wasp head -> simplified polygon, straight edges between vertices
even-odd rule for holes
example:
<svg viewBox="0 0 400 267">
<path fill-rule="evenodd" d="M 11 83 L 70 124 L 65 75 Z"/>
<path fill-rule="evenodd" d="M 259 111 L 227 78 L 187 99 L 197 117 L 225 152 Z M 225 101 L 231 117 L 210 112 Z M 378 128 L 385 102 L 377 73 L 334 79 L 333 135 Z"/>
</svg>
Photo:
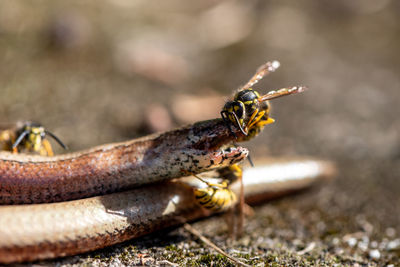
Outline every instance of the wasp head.
<svg viewBox="0 0 400 267">
<path fill-rule="evenodd" d="M 232 134 L 235 136 L 230 127 L 231 125 L 232 124 L 236 126 L 243 132 L 243 127 L 245 122 L 246 114 L 246 108 L 243 102 L 234 100 L 236 101 L 228 101 L 224 106 L 221 112 L 221 116 L 226 123 Z"/>
<path fill-rule="evenodd" d="M 259 100 L 258 100 L 260 96 L 258 92 L 250 88 L 251 89 L 246 89 L 238 92 L 235 96 L 234 100 L 237 101 L 242 102 L 244 105 L 246 110 L 246 114 L 251 115 L 258 107 L 259 109 Z"/>
<path fill-rule="evenodd" d="M 26 145 L 28 150 L 33 150 L 31 151 L 39 152 L 42 146 L 42 142 L 46 135 L 44 128 L 45 127 L 39 126 L 27 126 L 25 130 L 28 132 L 29 132 L 27 137 L 28 141 L 24 144 Z"/>
</svg>

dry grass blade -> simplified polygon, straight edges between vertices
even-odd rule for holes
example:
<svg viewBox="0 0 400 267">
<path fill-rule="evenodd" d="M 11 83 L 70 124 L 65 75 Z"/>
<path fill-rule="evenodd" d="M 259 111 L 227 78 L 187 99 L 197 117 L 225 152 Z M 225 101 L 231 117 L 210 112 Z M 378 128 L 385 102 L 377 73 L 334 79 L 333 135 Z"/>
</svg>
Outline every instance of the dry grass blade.
<svg viewBox="0 0 400 267">
<path fill-rule="evenodd" d="M 191 224 L 185 223 L 184 225 L 184 229 L 186 230 L 197 237 L 206 244 L 211 247 L 215 250 L 222 255 L 226 257 L 232 261 L 236 264 L 241 266 L 250 267 L 250 265 L 248 265 L 231 256 L 224 251 L 204 236 L 190 225 Z"/>
</svg>

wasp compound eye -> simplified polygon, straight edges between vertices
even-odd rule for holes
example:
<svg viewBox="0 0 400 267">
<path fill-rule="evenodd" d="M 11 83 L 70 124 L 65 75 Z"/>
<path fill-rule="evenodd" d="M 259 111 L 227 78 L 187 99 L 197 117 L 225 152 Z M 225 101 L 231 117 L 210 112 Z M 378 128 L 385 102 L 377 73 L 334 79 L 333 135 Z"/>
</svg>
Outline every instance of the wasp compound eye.
<svg viewBox="0 0 400 267">
<path fill-rule="evenodd" d="M 269 102 L 267 101 L 263 101 L 265 102 L 262 102 L 258 105 L 260 105 L 260 110 L 262 110 L 268 113 L 268 112 L 270 108 Z"/>
<path fill-rule="evenodd" d="M 243 119 L 245 116 L 245 106 L 242 102 L 236 101 L 235 101 L 232 103 L 233 111 L 239 119 Z"/>
<path fill-rule="evenodd" d="M 247 134 L 243 129 L 244 121 L 246 114 L 245 106 L 242 102 L 238 101 L 228 101 L 225 105 L 221 113 L 222 118 L 225 122 L 232 135 L 236 137 L 234 133 L 231 128 L 231 125 L 235 125 L 244 135 L 248 135 Z"/>
</svg>

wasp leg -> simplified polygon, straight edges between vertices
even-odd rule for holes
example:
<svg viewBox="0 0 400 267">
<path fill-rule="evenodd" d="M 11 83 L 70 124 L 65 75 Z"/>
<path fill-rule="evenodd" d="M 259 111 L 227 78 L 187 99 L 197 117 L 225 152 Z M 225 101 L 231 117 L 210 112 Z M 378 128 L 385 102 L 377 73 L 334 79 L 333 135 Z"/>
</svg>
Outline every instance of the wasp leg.
<svg viewBox="0 0 400 267">
<path fill-rule="evenodd" d="M 240 179 L 240 191 L 239 202 L 234 206 L 230 207 L 226 215 L 225 214 L 225 219 L 228 227 L 228 231 L 230 239 L 234 240 L 243 235 L 243 227 L 245 220 L 245 215 L 250 214 L 252 214 L 251 211 L 251 207 L 249 214 L 248 212 L 247 206 L 244 201 L 244 191 L 242 179 Z"/>
<path fill-rule="evenodd" d="M 245 204 L 244 193 L 244 187 L 242 177 L 242 169 L 238 164 L 234 164 L 230 166 L 219 170 L 221 176 L 222 176 L 227 179 L 232 183 L 234 181 L 239 180 L 240 184 L 239 201 L 236 207 L 236 210 L 239 216 L 235 218 L 233 225 L 232 223 L 232 228 L 229 230 L 236 230 L 230 235 L 235 236 L 241 236 L 243 232 L 243 227 L 245 218 L 244 217 L 244 209 Z"/>
<path fill-rule="evenodd" d="M 48 140 L 44 139 L 42 142 L 43 147 L 40 150 L 40 155 L 45 156 L 54 156 L 54 155 L 50 142 Z"/>
<path fill-rule="evenodd" d="M 235 240 L 236 232 L 235 226 L 237 225 L 237 217 L 235 213 L 235 208 L 233 207 L 231 207 L 224 216 L 224 219 L 227 226 L 228 235 L 230 240 Z"/>
<path fill-rule="evenodd" d="M 205 180 L 196 174 L 186 171 L 182 170 L 183 171 L 187 174 L 185 175 L 189 175 L 193 176 L 198 179 L 202 182 L 206 184 L 207 186 L 212 187 L 222 188 L 223 189 L 228 188 L 228 185 L 230 181 L 226 180 L 225 180 L 220 183 L 211 183 Z"/>
<path fill-rule="evenodd" d="M 227 181 L 224 180 L 223 182 L 219 184 L 217 183 L 210 183 L 205 180 L 197 175 L 196 174 L 192 174 L 192 176 L 196 177 L 198 179 L 207 185 L 207 186 L 212 187 L 222 188 L 223 189 L 228 188 L 228 184 Z"/>
<path fill-rule="evenodd" d="M 243 228 L 245 221 L 244 207 L 245 203 L 244 194 L 244 187 L 242 175 L 242 170 L 240 169 L 240 175 L 239 179 L 240 185 L 240 192 L 239 207 L 238 212 L 239 210 L 239 219 L 237 228 L 237 232 L 239 237 L 242 236 L 243 232 Z M 241 168 L 238 165 L 237 165 L 239 168 Z"/>
<path fill-rule="evenodd" d="M 236 230 L 236 234 L 239 238 L 243 233 L 243 227 L 245 222 L 244 209 L 245 204 L 244 193 L 244 186 L 242 176 L 243 178 L 243 173 L 242 169 L 238 164 L 234 164 L 229 167 L 230 169 L 234 174 L 236 179 L 238 179 L 240 184 L 240 192 L 238 207 L 239 218 L 238 218 Z"/>
</svg>

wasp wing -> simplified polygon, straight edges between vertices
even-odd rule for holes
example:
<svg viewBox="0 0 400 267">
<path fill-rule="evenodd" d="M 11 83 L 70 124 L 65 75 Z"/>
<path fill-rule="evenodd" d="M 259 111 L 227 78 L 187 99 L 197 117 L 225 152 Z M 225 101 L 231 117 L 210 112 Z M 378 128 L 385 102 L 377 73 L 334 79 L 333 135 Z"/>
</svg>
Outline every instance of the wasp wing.
<svg viewBox="0 0 400 267">
<path fill-rule="evenodd" d="M 268 62 L 259 67 L 256 72 L 250 80 L 243 86 L 238 90 L 240 91 L 245 90 L 250 88 L 264 77 L 270 73 L 275 71 L 278 67 L 279 69 L 280 63 L 277 61 L 271 61 L 273 62 Z"/>
<path fill-rule="evenodd" d="M 296 86 L 296 87 L 287 88 L 283 88 L 276 91 L 271 91 L 264 95 L 259 98 L 258 100 L 261 102 L 273 99 L 284 96 L 294 94 L 303 92 L 308 89 L 307 88 L 307 87 L 300 86 Z"/>
</svg>

